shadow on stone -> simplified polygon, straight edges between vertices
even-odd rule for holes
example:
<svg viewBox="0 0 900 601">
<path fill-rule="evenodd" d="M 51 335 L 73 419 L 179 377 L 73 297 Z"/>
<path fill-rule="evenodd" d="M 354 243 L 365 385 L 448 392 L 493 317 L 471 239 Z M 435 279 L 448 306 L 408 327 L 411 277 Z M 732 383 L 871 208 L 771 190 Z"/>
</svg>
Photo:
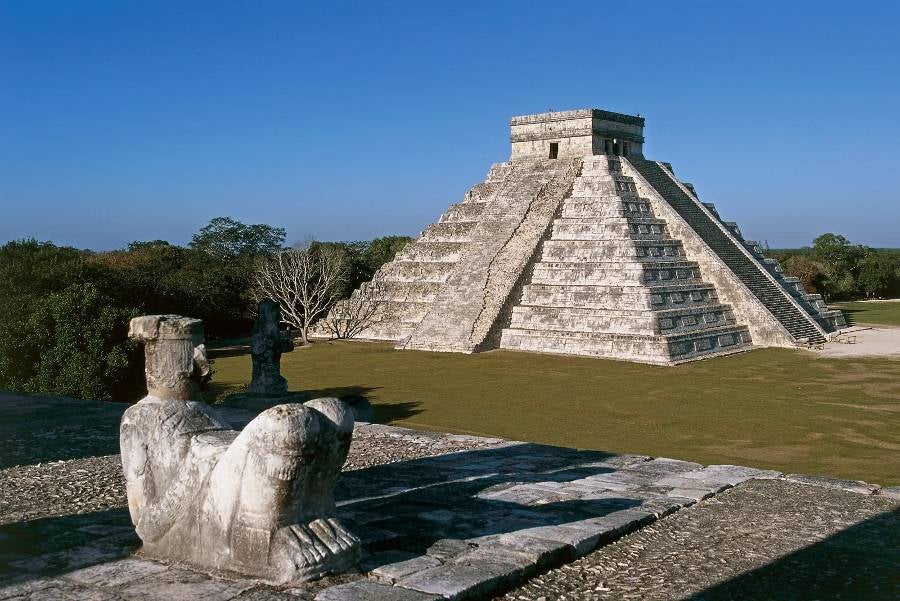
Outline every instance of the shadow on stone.
<svg viewBox="0 0 900 601">
<path fill-rule="evenodd" d="M 14 466 L 113 454 L 119 451 L 119 422 L 128 405 L 124 403 L 78 400 L 61 397 L 10 395 L 0 394 L 0 470 Z"/>
<path fill-rule="evenodd" d="M 692 601 L 703 601 L 743 599 L 796 600 L 829 599 L 896 599 L 900 577 L 900 510 L 886 512 L 857 524 L 823 540 L 785 556 L 769 564 L 707 589 L 688 598 Z"/>
<path fill-rule="evenodd" d="M 552 499 L 555 484 L 561 489 L 573 481 L 614 472 L 617 468 L 601 464 L 618 456 L 601 452 L 576 450 L 529 443 L 468 451 L 383 465 L 344 473 L 337 488 L 339 512 L 366 543 L 368 552 L 403 551 L 415 554 L 434 553 L 432 547 L 440 541 L 468 539 L 510 534 L 520 530 L 559 525 L 591 519 L 642 506 L 640 500 L 614 494 L 594 499 L 573 499 L 561 491 L 557 499 Z M 552 500 L 533 505 L 535 491 Z M 538 483 L 542 488 L 538 491 L 533 487 Z"/>
<path fill-rule="evenodd" d="M 18 583 L 41 577 L 51 577 L 70 572 L 77 569 L 129 556 L 140 546 L 140 540 L 134 531 L 127 509 L 119 508 L 90 513 L 44 518 L 0 526 L 0 584 Z"/>
</svg>

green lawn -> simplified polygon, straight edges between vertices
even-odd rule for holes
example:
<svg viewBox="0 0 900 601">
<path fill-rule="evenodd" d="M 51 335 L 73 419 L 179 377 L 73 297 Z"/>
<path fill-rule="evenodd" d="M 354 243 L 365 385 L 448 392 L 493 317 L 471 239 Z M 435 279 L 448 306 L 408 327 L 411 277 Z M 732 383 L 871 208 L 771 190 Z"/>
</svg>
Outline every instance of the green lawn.
<svg viewBox="0 0 900 601">
<path fill-rule="evenodd" d="M 283 355 L 282 367 L 292 389 L 312 396 L 364 394 L 375 406 L 377 421 L 419 428 L 495 436 L 583 448 L 673 457 L 707 463 L 728 463 L 863 480 L 888 485 L 900 485 L 900 361 L 885 359 L 822 359 L 800 351 L 767 349 L 670 368 L 596 359 L 498 351 L 474 355 L 396 351 L 386 344 L 357 342 L 324 342 Z M 250 357 L 245 354 L 215 359 L 215 394 L 243 387 L 250 379 Z"/>
<path fill-rule="evenodd" d="M 889 301 L 885 302 L 853 302 L 838 304 L 834 305 L 846 313 L 854 325 L 859 324 L 878 324 L 895 325 L 900 326 L 900 301 Z"/>
</svg>

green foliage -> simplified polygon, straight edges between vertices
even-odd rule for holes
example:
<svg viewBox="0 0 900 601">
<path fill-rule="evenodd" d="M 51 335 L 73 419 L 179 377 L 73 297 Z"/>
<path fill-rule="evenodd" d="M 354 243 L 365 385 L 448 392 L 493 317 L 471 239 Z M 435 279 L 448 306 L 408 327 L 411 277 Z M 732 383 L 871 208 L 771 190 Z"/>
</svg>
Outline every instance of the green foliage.
<svg viewBox="0 0 900 601">
<path fill-rule="evenodd" d="M 864 292 L 867 297 L 871 297 L 890 289 L 900 278 L 900 262 L 897 258 L 887 254 L 874 252 L 867 255 L 859 264 L 859 272 L 858 281 L 860 289 Z"/>
<path fill-rule="evenodd" d="M 348 256 L 352 263 L 350 283 L 351 290 L 357 288 L 364 282 L 370 281 L 378 269 L 387 262 L 391 261 L 400 250 L 413 240 L 407 236 L 386 236 L 367 242 L 360 242 L 348 243 Z"/>
<path fill-rule="evenodd" d="M 807 256 L 803 255 L 791 255 L 782 264 L 786 273 L 799 278 L 805 289 L 809 293 L 822 293 L 824 290 L 824 285 L 825 275 L 822 271 L 817 263 Z"/>
<path fill-rule="evenodd" d="M 11 300 L 20 295 L 41 295 L 60 289 L 62 282 L 87 281 L 96 277 L 86 260 L 92 253 L 68 247 L 58 247 L 48 242 L 39 242 L 33 239 L 26 240 L 12 241 L 0 247 L 0 303 Z"/>
<path fill-rule="evenodd" d="M 263 224 L 244 224 L 229 217 L 215 217 L 195 234 L 190 243 L 191 248 L 204 252 L 219 259 L 229 259 L 237 257 L 251 257 L 266 253 L 270 253 L 280 249 L 283 245 L 286 233 L 285 228 L 277 228 Z"/>
<path fill-rule="evenodd" d="M 316 242 L 312 244 L 325 244 L 337 246 L 343 249 L 348 266 L 348 277 L 341 292 L 341 297 L 347 297 L 363 283 L 371 280 L 378 269 L 386 263 L 392 260 L 397 253 L 413 239 L 407 236 L 387 236 L 366 241 L 328 242 L 330 243 Z"/>
<path fill-rule="evenodd" d="M 136 309 L 116 306 L 112 299 L 102 294 L 93 284 L 73 283 L 60 291 L 37 297 L 23 297 L 17 314 L 0 322 L 0 386 L 30 392 L 52 393 L 91 399 L 133 398 L 139 387 L 141 363 L 134 355 L 141 350 L 127 339 L 127 321 L 139 313 Z"/>
<path fill-rule="evenodd" d="M 134 400 L 140 393 L 143 383 L 141 350 L 126 339 L 128 320 L 138 314 L 180 314 L 203 319 L 208 339 L 245 336 L 253 322 L 252 273 L 256 258 L 282 248 L 286 231 L 266 225 L 248 225 L 220 216 L 201 228 L 186 248 L 161 240 L 131 242 L 124 250 L 96 253 L 32 240 L 12 241 L 0 247 L 0 389 L 61 394 L 84 398 Z M 347 296 L 411 239 L 394 236 L 367 242 L 316 243 L 340 248 L 349 264 L 352 276 L 341 293 Z"/>
<path fill-rule="evenodd" d="M 208 337 L 213 338 L 236 336 L 246 333 L 251 325 L 249 290 L 252 265 L 252 257 L 237 257 L 222 259 L 201 250 L 157 243 L 132 243 L 127 251 L 116 251 L 95 256 L 90 260 L 105 267 L 107 277 L 112 283 L 110 289 L 121 304 L 137 304 L 145 314 L 177 313 L 203 319 Z"/>
<path fill-rule="evenodd" d="M 829 300 L 845 300 L 863 297 L 882 297 L 900 294 L 900 249 L 878 249 L 852 243 L 843 235 L 828 233 L 815 239 L 812 247 L 797 249 L 776 249 L 766 253 L 781 262 L 787 275 L 799 277 L 808 291 L 821 293 Z"/>
</svg>

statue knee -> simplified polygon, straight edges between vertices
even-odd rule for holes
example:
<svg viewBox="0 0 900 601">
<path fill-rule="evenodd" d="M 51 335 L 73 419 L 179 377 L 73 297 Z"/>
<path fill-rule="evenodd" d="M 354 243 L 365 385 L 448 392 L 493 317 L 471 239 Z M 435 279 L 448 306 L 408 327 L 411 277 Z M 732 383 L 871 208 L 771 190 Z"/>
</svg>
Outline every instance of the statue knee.
<svg viewBox="0 0 900 601">
<path fill-rule="evenodd" d="M 250 437 L 249 446 L 255 450 L 267 453 L 273 453 L 281 455 L 292 455 L 307 444 L 319 438 L 322 428 L 321 418 L 315 412 L 301 404 L 283 404 L 268 409 L 260 414 L 248 424 L 244 431 L 244 435 Z"/>
</svg>

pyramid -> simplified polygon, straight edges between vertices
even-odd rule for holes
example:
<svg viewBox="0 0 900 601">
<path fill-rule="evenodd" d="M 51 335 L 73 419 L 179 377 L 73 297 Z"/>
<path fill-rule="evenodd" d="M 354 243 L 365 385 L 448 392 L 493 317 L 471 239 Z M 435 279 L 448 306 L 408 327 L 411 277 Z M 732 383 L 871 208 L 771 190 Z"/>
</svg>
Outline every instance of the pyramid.
<svg viewBox="0 0 900 601">
<path fill-rule="evenodd" d="M 492 166 L 484 182 L 479 183 L 354 293 L 356 300 L 368 299 L 377 306 L 377 314 L 359 335 L 364 338 L 396 341 L 397 348 L 470 353 L 498 348 L 610 358 L 665 365 L 740 352 L 755 346 L 795 347 L 824 342 L 829 333 L 846 325 L 841 311 L 829 310 L 819 295 L 807 294 L 798 278 L 786 277 L 777 261 L 763 257 L 758 243 L 743 238 L 736 224 L 722 220 L 713 204 L 701 202 L 692 185 L 678 180 L 670 163 L 643 159 L 643 117 L 592 109 L 515 116 L 510 122 L 511 160 Z"/>
</svg>

